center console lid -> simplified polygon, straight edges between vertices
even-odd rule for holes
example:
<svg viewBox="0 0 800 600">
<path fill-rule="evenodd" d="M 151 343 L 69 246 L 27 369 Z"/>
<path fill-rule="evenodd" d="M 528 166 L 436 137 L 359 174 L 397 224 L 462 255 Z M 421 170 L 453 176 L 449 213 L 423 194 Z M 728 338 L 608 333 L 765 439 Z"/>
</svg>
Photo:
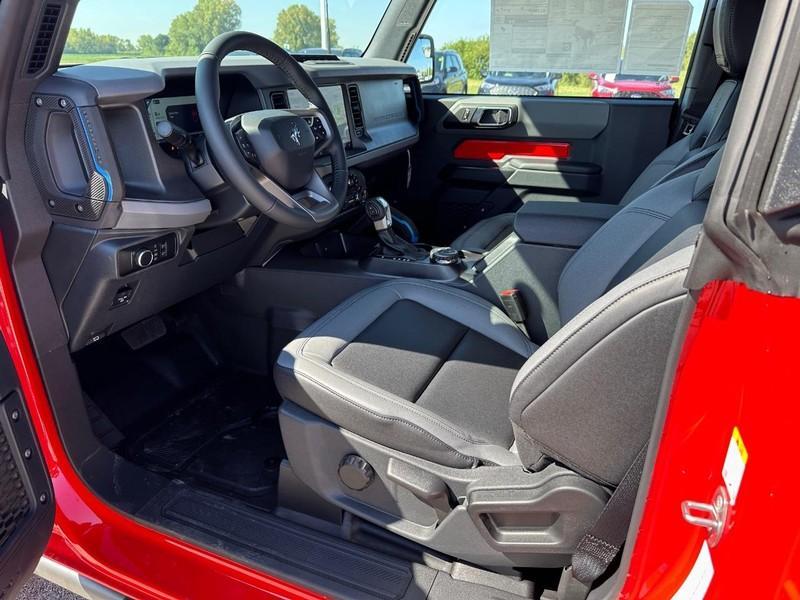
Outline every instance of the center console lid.
<svg viewBox="0 0 800 600">
<path fill-rule="evenodd" d="M 584 203 L 572 201 L 532 201 L 526 203 L 517 211 L 514 223 L 514 230 L 523 243 L 577 248 L 582 246 L 604 223 L 620 210 L 621 206 L 596 203 Z"/>
</svg>

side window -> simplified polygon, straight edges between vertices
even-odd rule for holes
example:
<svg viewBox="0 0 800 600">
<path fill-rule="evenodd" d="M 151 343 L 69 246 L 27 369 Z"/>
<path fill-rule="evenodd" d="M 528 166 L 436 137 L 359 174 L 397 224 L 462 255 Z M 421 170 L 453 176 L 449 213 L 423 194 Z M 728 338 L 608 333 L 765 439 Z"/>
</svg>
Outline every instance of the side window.
<svg viewBox="0 0 800 600">
<path fill-rule="evenodd" d="M 469 94 L 497 95 L 638 98 L 677 98 L 681 93 L 706 0 L 457 0 L 437 0 L 421 33 L 433 39 L 437 57 L 446 50 L 453 52 L 454 65 L 467 71 Z M 423 92 L 447 93 L 423 82 Z M 467 4 L 470 18 L 462 18 Z"/>
</svg>

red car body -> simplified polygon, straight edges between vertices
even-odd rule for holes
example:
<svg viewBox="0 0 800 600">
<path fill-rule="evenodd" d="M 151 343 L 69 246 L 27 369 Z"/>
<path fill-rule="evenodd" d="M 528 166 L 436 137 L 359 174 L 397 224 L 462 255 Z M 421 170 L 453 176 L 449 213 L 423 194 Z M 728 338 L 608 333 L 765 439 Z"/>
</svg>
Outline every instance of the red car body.
<svg viewBox="0 0 800 600">
<path fill-rule="evenodd" d="M 669 77 L 642 75 L 612 74 L 601 74 L 591 73 L 590 78 L 593 82 L 592 96 L 606 98 L 657 98 L 670 99 L 674 97 L 673 83 L 677 83 L 679 78 L 675 76 Z"/>
</svg>

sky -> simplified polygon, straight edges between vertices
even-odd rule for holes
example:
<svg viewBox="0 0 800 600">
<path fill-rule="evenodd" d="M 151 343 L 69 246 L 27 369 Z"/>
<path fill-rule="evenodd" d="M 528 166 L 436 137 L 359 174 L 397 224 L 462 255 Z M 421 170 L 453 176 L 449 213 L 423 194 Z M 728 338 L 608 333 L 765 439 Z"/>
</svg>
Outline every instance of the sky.
<svg viewBox="0 0 800 600">
<path fill-rule="evenodd" d="M 88 27 L 99 33 L 107 33 L 135 41 L 142 34 L 166 33 L 173 17 L 192 8 L 197 0 L 80 0 L 72 27 Z M 437 0 L 424 32 L 433 36 L 437 47 L 461 37 L 476 37 L 489 32 L 491 0 Z M 329 16 L 335 20 L 341 47 L 365 48 L 388 4 L 388 0 L 328 0 Z M 289 4 L 302 3 L 319 12 L 320 0 L 237 0 L 242 10 L 242 28 L 269 37 L 273 32 L 278 13 Z M 704 0 L 689 0 L 694 7 L 690 31 L 696 31 L 701 16 Z"/>
</svg>

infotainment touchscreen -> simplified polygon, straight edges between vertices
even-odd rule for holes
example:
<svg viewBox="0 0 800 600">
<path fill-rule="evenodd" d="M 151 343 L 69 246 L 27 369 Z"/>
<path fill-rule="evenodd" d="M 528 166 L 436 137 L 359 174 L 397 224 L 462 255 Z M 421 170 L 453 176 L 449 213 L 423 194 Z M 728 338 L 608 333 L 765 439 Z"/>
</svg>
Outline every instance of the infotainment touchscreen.
<svg viewBox="0 0 800 600">
<path fill-rule="evenodd" d="M 157 132 L 157 123 L 161 121 L 168 121 L 178 126 L 190 134 L 200 133 L 202 129 L 197 109 L 195 96 L 180 96 L 176 97 L 154 98 L 147 101 L 147 109 L 152 128 L 158 140 L 160 137 Z"/>
<path fill-rule="evenodd" d="M 348 143 L 350 140 L 348 123 L 342 87 L 338 85 L 332 86 L 323 86 L 319 88 L 327 102 L 336 121 L 343 143 Z M 288 99 L 290 108 L 296 109 L 309 108 L 311 104 L 300 92 L 295 89 L 290 89 L 288 92 Z"/>
</svg>

